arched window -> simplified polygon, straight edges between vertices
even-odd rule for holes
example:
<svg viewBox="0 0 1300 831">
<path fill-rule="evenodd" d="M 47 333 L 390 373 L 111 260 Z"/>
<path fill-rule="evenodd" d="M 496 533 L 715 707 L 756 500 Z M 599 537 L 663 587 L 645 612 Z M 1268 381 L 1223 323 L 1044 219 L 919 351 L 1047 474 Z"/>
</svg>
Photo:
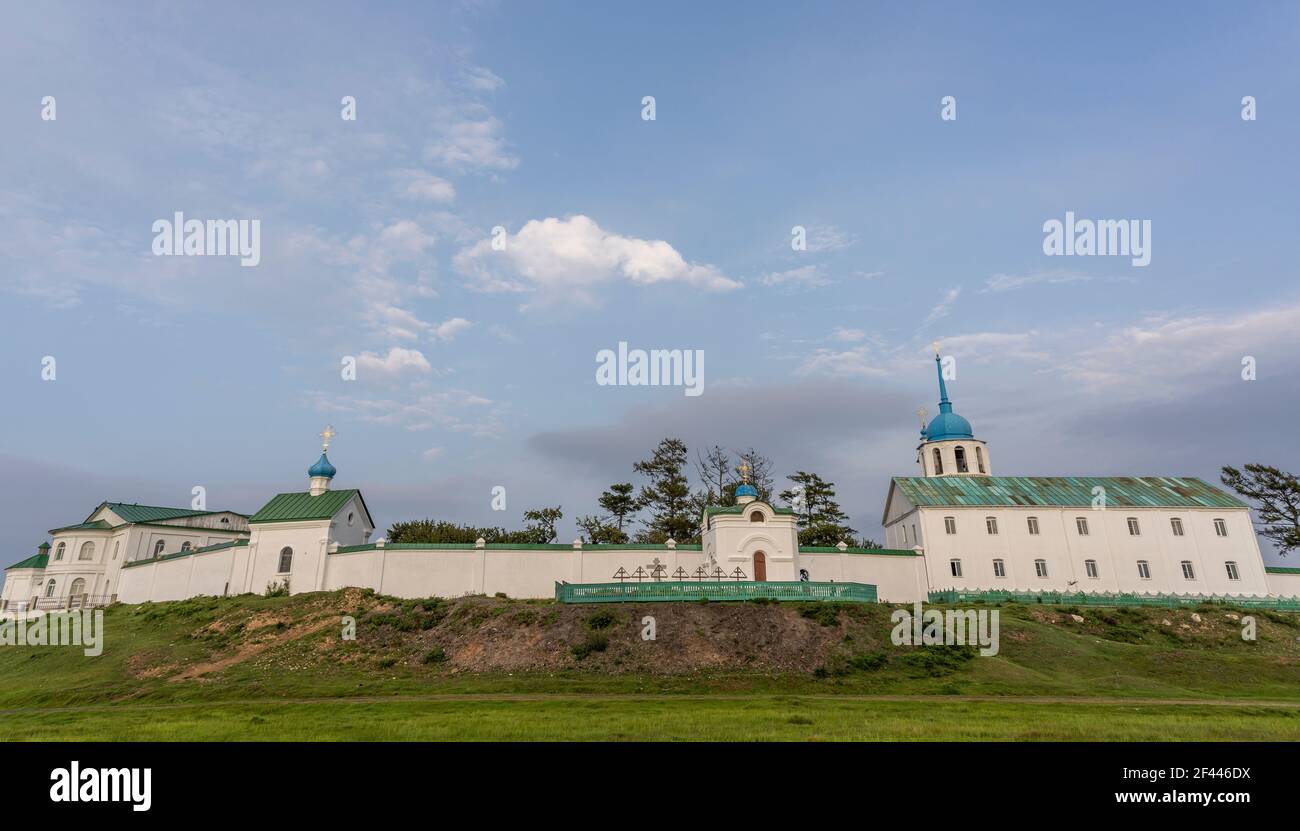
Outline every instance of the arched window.
<svg viewBox="0 0 1300 831">
<path fill-rule="evenodd" d="M 943 467 L 942 456 L 939 448 L 934 448 L 933 452 L 934 464 L 934 468 L 936 475 L 941 475 L 943 472 Z"/>
<path fill-rule="evenodd" d="M 760 523 L 764 521 L 764 514 L 760 511 L 756 510 L 750 514 L 749 519 L 751 523 Z"/>
<path fill-rule="evenodd" d="M 192 546 L 190 542 L 186 540 L 182 545 L 180 549 L 181 552 L 187 552 L 191 550 Z"/>
<path fill-rule="evenodd" d="M 85 587 L 85 581 L 81 578 L 77 578 L 72 583 L 70 587 L 70 596 L 78 596 L 84 593 Z"/>
<path fill-rule="evenodd" d="M 53 597 L 54 595 L 56 585 L 54 579 L 50 579 L 46 584 L 45 597 L 48 598 Z"/>
<path fill-rule="evenodd" d="M 60 542 L 56 549 L 55 560 L 62 560 L 66 549 L 66 542 Z"/>
<path fill-rule="evenodd" d="M 963 446 L 957 446 L 954 451 L 956 466 L 957 473 L 965 473 L 969 471 L 965 450 Z"/>
<path fill-rule="evenodd" d="M 79 555 L 79 560 L 90 560 L 93 558 L 94 550 L 94 542 L 87 541 L 81 547 Z"/>
<path fill-rule="evenodd" d="M 975 447 L 978 470 L 981 474 L 987 473 L 984 460 L 984 455 L 980 446 Z"/>
<path fill-rule="evenodd" d="M 279 560 L 278 573 L 284 574 L 290 572 L 292 562 L 293 552 L 291 547 L 283 547 L 280 553 Z"/>
<path fill-rule="evenodd" d="M 165 541 L 160 539 L 155 544 L 153 551 L 153 556 L 158 557 L 163 553 L 165 546 Z"/>
</svg>

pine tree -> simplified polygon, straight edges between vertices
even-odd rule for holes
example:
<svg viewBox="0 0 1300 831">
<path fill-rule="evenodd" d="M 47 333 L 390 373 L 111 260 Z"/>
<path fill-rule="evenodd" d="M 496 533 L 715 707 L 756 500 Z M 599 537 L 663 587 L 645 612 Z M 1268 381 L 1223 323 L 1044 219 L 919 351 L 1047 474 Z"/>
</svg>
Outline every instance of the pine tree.
<svg viewBox="0 0 1300 831">
<path fill-rule="evenodd" d="M 840 541 L 851 542 L 856 531 L 847 525 L 848 518 L 835 499 L 834 484 L 823 480 L 818 474 L 799 471 L 787 478 L 796 486 L 780 493 L 780 498 L 798 513 L 799 539 L 800 546 L 836 546 Z"/>
<path fill-rule="evenodd" d="M 650 517 L 642 520 L 644 527 L 638 538 L 643 543 L 661 543 L 671 538 L 679 542 L 686 542 L 698 537 L 697 522 L 692 510 L 692 494 L 684 470 L 688 460 L 688 452 L 685 443 L 678 439 L 666 438 L 660 442 L 649 459 L 634 464 L 634 471 L 648 478 L 648 484 L 642 486 L 638 499 L 639 508 L 649 511 Z"/>
<path fill-rule="evenodd" d="M 1222 468 L 1221 480 L 1227 486 L 1246 498 L 1258 502 L 1256 510 L 1263 527 L 1259 534 L 1275 543 L 1279 554 L 1284 555 L 1300 548 L 1300 482 L 1295 475 L 1270 466 L 1259 464 L 1246 464 L 1244 471 L 1228 466 Z"/>
</svg>

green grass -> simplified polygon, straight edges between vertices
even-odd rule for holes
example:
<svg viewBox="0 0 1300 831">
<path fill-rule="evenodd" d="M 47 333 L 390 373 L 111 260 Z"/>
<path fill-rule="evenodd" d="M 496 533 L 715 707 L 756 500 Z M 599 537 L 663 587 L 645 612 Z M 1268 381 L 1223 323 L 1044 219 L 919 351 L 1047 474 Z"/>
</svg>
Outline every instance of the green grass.
<svg viewBox="0 0 1300 831">
<path fill-rule="evenodd" d="M 112 708 L 0 716 L 0 740 L 211 741 L 233 740 L 314 741 L 343 740 L 395 741 L 403 740 L 560 741 L 564 740 L 779 741 L 853 740 L 1166 741 L 1173 740 L 1250 741 L 1300 737 L 1300 709 L 1293 707 L 1073 703 L 930 701 L 880 701 L 767 696 L 735 698 L 549 698 L 540 700 L 330 701 L 161 706 L 140 709 Z"/>
<path fill-rule="evenodd" d="M 681 611 L 639 604 L 603 609 L 493 598 L 458 601 L 399 600 L 333 593 L 287 597 L 210 598 L 108 609 L 104 655 L 87 659 L 78 648 L 0 648 L 0 741 L 43 739 L 105 740 L 420 739 L 713 739 L 1300 740 L 1300 615 L 1256 612 L 1260 640 L 1245 643 L 1224 608 L 1201 612 L 1206 625 L 1182 631 L 1191 611 L 1085 609 L 1082 624 L 1071 621 L 1066 610 L 1010 605 L 1002 608 L 1000 655 L 976 658 L 968 650 L 892 647 L 888 605 L 747 606 L 746 628 L 722 638 L 736 662 L 683 670 L 667 666 L 684 652 Z M 513 672 L 467 671 L 462 662 L 464 637 L 492 639 L 523 627 L 563 658 L 542 670 Z M 825 651 L 803 670 L 744 664 L 763 647 L 766 622 L 800 626 L 820 639 Z M 641 642 L 638 621 L 647 611 L 659 616 L 660 642 Z M 347 612 L 357 616 L 357 641 L 340 643 L 336 623 Z M 687 604 L 692 614 L 725 617 L 727 604 Z M 715 646 L 722 637 L 704 625 L 696 633 Z M 200 662 L 212 666 L 206 674 L 187 676 Z"/>
</svg>

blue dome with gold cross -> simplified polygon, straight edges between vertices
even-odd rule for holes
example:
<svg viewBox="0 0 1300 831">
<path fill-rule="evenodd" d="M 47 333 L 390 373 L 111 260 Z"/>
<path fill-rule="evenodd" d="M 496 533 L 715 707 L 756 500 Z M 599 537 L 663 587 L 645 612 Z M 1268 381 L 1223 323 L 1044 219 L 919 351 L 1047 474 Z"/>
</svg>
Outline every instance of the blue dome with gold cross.
<svg viewBox="0 0 1300 831">
<path fill-rule="evenodd" d="M 954 412 L 952 405 L 948 398 L 939 353 L 935 357 L 940 393 L 939 412 L 922 431 L 923 440 L 931 442 L 936 441 L 974 438 L 972 428 L 968 420 Z"/>
<path fill-rule="evenodd" d="M 319 477 L 332 478 L 336 475 L 337 471 L 323 451 L 322 454 L 315 464 L 310 467 L 308 471 L 309 477 Z"/>
</svg>

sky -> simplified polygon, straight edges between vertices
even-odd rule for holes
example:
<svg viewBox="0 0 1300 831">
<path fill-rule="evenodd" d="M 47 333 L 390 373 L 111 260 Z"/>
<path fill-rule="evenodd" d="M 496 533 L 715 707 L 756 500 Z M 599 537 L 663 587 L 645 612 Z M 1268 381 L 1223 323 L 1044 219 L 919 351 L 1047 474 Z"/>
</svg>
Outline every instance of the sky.
<svg viewBox="0 0 1300 831">
<path fill-rule="evenodd" d="M 561 504 L 563 541 L 609 483 L 638 480 L 631 467 L 665 437 L 767 454 L 781 476 L 809 469 L 832 481 L 859 535 L 877 538 L 890 476 L 916 474 L 917 407 L 937 411 L 932 341 L 956 361 L 948 391 L 1003 475 L 1181 475 L 1217 482 L 1221 466 L 1259 462 L 1300 469 L 1300 302 L 1294 241 L 1300 205 L 1294 140 L 1300 129 L 1299 7 L 1289 4 L 1090 4 L 1086 12 L 1046 4 L 686 3 L 11 3 L 0 35 L 0 243 L 0 554 L 8 563 L 29 556 L 51 528 L 80 521 L 102 500 L 186 507 L 200 485 L 210 508 L 252 513 L 276 492 L 304 489 L 324 425 L 334 426 L 335 487 L 360 487 L 378 525 L 424 517 L 519 528 L 525 509 Z M 702 350 L 704 393 L 689 397 L 680 386 L 598 386 L 596 355 L 623 342 L 631 348 Z M 261 262 L 248 268 L 231 256 L 156 256 L 154 222 L 185 218 L 258 220 Z M 1077 218 L 1150 221 L 1151 258 L 1046 255 L 1044 222 Z M 492 511 L 493 487 L 506 488 L 506 510 Z M 1243 96 L 1255 98 L 1255 119 L 1242 119 Z"/>
</svg>

